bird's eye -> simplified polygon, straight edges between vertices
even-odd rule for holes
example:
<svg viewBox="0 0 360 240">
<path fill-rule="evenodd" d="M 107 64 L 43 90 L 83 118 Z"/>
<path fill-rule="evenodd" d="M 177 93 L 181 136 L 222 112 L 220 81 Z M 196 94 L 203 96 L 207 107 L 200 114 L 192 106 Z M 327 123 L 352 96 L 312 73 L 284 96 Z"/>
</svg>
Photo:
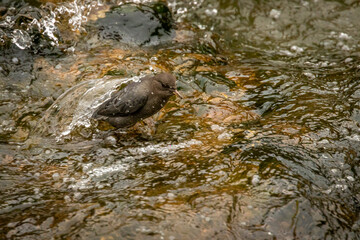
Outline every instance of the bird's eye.
<svg viewBox="0 0 360 240">
<path fill-rule="evenodd" d="M 169 88 L 169 86 L 163 83 L 161 83 L 162 87 L 165 88 Z"/>
</svg>

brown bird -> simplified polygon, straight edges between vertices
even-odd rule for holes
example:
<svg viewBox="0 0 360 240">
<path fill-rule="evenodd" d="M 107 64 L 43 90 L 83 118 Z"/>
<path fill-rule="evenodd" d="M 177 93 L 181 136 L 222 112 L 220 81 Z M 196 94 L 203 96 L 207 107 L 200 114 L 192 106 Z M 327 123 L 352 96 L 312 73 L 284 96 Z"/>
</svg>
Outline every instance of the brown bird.
<svg viewBox="0 0 360 240">
<path fill-rule="evenodd" d="M 116 128 L 121 128 L 130 127 L 134 125 L 139 121 L 149 117 L 156 113 L 166 104 L 170 97 L 175 94 L 181 97 L 181 96 L 176 89 L 176 79 L 171 73 L 161 73 L 154 76 L 145 76 L 138 82 L 132 82 L 120 91 L 115 93 L 110 99 L 106 101 L 98 107 L 92 116 L 95 119 L 106 121 Z"/>
</svg>

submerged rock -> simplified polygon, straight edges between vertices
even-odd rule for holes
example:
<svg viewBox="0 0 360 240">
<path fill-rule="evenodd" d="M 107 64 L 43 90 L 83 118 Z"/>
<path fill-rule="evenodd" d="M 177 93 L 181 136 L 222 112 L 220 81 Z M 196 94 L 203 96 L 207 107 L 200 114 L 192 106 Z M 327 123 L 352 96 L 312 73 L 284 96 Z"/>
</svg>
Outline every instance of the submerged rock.
<svg viewBox="0 0 360 240">
<path fill-rule="evenodd" d="M 96 24 L 98 25 L 99 31 L 98 36 L 102 39 L 109 39 L 118 41 L 129 44 L 133 44 L 141 46 L 146 45 L 156 45 L 170 40 L 174 37 L 175 33 L 173 26 L 173 22 L 172 15 L 168 7 L 162 3 L 155 3 L 151 5 L 145 5 L 125 4 L 118 7 L 114 7 L 108 12 L 107 12 L 105 17 L 97 20 Z"/>
</svg>

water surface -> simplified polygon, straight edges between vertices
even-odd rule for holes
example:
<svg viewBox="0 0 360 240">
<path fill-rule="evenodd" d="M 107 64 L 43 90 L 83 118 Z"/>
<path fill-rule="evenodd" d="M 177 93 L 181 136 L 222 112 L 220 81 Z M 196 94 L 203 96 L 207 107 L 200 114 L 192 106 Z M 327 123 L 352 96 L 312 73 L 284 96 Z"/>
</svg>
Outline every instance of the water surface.
<svg viewBox="0 0 360 240">
<path fill-rule="evenodd" d="M 178 1 L 170 0 L 166 3 L 173 15 L 175 36 L 139 46 L 117 39 L 99 39 L 97 23 L 114 7 L 124 2 L 118 1 L 0 1 L 0 117 L 0 239 L 289 239 L 360 239 L 360 187 L 359 183 L 360 137 L 360 4 L 356 1 Z M 116 131 L 88 119 L 94 108 L 114 91 L 144 75 L 169 70 L 176 75 L 183 100 L 173 97 L 161 112 L 148 121 L 126 131 Z"/>
</svg>

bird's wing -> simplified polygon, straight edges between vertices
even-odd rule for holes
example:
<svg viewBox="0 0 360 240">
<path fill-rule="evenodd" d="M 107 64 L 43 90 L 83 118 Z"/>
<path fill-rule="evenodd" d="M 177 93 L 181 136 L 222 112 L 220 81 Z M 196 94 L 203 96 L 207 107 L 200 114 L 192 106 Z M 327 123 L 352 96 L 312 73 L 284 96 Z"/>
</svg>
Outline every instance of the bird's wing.
<svg viewBox="0 0 360 240">
<path fill-rule="evenodd" d="M 134 113 L 140 109 L 146 104 L 148 97 L 146 92 L 140 91 L 134 91 L 136 92 L 130 91 L 121 91 L 99 106 L 98 110 L 96 111 L 96 115 L 109 116 L 107 117 L 126 116 Z"/>
</svg>

